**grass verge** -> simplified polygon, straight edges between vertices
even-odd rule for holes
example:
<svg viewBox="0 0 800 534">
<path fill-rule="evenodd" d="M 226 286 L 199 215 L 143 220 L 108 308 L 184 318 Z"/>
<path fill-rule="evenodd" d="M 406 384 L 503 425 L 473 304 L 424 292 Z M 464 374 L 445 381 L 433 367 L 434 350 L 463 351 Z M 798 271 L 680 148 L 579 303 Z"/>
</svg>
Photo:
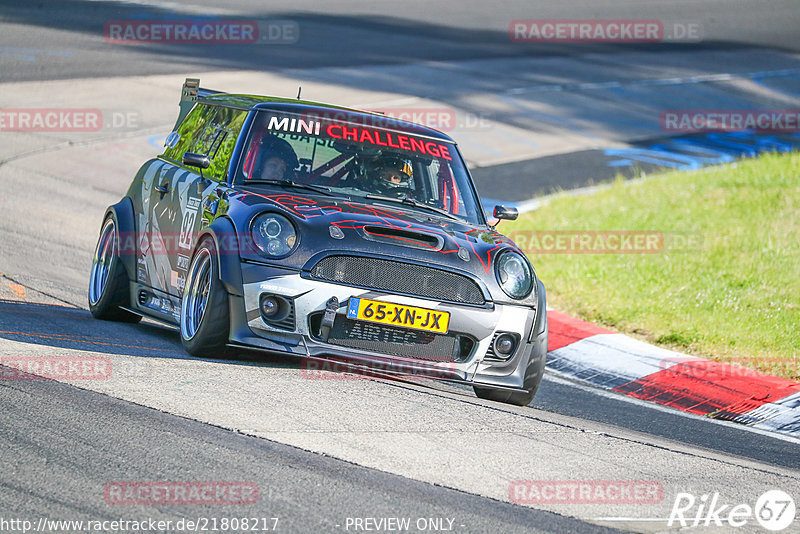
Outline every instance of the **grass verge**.
<svg viewBox="0 0 800 534">
<path fill-rule="evenodd" d="M 771 374 L 800 380 L 800 153 L 768 155 L 693 172 L 668 172 L 631 182 L 619 181 L 591 195 L 557 197 L 544 206 L 511 222 L 503 222 L 498 228 L 525 250 L 548 291 L 548 305 L 586 319 L 676 350 L 747 367 Z"/>
</svg>

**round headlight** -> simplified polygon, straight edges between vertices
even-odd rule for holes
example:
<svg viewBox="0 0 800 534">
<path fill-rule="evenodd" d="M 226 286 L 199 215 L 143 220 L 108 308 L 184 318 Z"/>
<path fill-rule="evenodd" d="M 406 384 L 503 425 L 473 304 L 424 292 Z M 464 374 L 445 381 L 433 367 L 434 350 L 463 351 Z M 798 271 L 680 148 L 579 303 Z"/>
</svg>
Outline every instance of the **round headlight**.
<svg viewBox="0 0 800 534">
<path fill-rule="evenodd" d="M 507 251 L 500 254 L 495 265 L 497 277 L 501 287 L 506 294 L 512 298 L 517 299 L 522 299 L 529 295 L 533 286 L 533 277 L 531 269 L 526 259 L 518 253 L 511 251 Z"/>
<path fill-rule="evenodd" d="M 269 256 L 279 257 L 288 254 L 294 246 L 297 237 L 295 229 L 291 222 L 287 218 L 277 214 L 271 213 L 264 213 L 259 215 L 254 219 L 251 231 L 254 243 L 259 250 Z"/>
</svg>

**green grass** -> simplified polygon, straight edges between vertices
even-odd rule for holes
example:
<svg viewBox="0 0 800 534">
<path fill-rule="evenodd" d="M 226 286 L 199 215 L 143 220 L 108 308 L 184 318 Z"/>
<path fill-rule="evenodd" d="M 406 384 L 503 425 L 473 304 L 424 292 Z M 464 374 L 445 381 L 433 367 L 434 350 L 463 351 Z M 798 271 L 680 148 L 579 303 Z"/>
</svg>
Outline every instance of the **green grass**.
<svg viewBox="0 0 800 534">
<path fill-rule="evenodd" d="M 766 373 L 800 379 L 800 153 L 764 156 L 694 172 L 672 172 L 651 176 L 632 182 L 619 181 L 589 196 L 555 197 L 550 203 L 511 222 L 503 222 L 498 229 L 526 248 L 539 277 L 547 287 L 549 305 L 587 320 L 683 352 L 753 368 Z M 530 251 L 531 231 L 541 232 L 554 230 L 651 231 L 664 235 L 669 245 L 658 253 L 614 254 L 555 254 Z M 695 242 L 683 247 L 674 238 L 690 236 Z"/>
</svg>

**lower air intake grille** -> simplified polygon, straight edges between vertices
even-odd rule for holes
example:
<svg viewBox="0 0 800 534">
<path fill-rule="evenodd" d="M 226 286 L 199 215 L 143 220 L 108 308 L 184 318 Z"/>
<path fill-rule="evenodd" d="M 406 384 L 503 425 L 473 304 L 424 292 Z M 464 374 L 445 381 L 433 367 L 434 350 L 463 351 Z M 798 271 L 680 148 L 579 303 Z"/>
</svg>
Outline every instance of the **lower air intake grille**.
<svg viewBox="0 0 800 534">
<path fill-rule="evenodd" d="M 333 255 L 320 260 L 310 271 L 313 278 L 341 284 L 433 299 L 441 301 L 470 304 L 484 304 L 485 300 L 479 286 L 472 280 L 465 276 L 439 269 L 418 265 L 368 257 Z"/>
<path fill-rule="evenodd" d="M 285 317 L 277 321 L 270 321 L 264 320 L 270 325 L 287 330 L 294 331 L 296 327 L 295 322 L 295 312 L 294 301 L 291 299 L 287 299 L 289 303 L 289 307 L 288 312 Z"/>
<path fill-rule="evenodd" d="M 454 361 L 454 356 L 460 356 L 457 347 L 458 339 L 453 336 L 436 334 L 418 331 L 394 328 L 381 325 L 351 320 L 338 315 L 330 332 L 328 343 L 340 346 L 395 356 L 412 358 L 433 361 Z"/>
</svg>

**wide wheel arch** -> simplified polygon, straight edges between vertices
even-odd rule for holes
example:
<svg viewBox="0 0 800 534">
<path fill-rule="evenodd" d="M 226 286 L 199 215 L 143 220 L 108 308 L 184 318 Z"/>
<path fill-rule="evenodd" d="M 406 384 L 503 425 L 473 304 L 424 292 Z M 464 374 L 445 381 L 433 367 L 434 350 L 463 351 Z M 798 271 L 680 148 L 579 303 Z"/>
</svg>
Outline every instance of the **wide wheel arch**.
<svg viewBox="0 0 800 534">
<path fill-rule="evenodd" d="M 125 269 L 128 279 L 132 281 L 136 280 L 136 256 L 138 236 L 136 230 L 135 216 L 132 199 L 126 196 L 117 203 L 108 207 L 104 213 L 103 222 L 109 217 L 113 217 L 119 236 L 120 241 L 119 246 L 119 258 L 121 263 Z"/>
<path fill-rule="evenodd" d="M 228 293 L 234 296 L 243 297 L 244 293 L 238 237 L 234 223 L 227 217 L 220 217 L 199 233 L 196 243 L 199 245 L 207 236 L 213 240 L 217 250 L 217 262 L 219 277 Z"/>
</svg>

